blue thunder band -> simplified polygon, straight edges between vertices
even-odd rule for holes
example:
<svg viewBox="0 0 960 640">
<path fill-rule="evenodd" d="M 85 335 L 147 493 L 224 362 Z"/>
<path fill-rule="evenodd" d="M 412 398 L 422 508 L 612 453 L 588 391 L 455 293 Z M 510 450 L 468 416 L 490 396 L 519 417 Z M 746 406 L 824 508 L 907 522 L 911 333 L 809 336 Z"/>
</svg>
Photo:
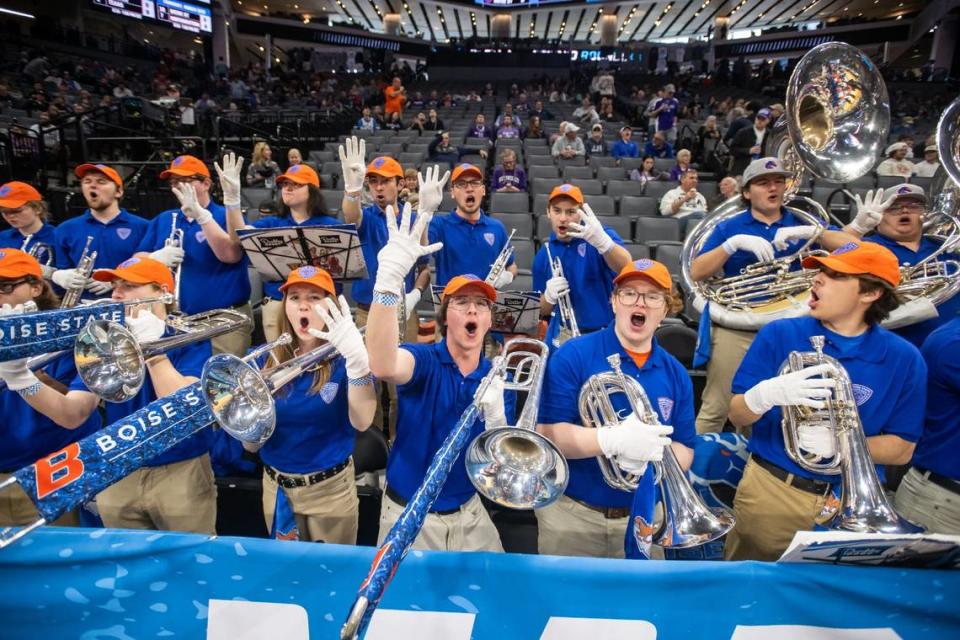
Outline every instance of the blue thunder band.
<svg viewBox="0 0 960 640">
<path fill-rule="evenodd" d="M 14 473 L 24 492 L 34 503 L 40 515 L 49 523 L 68 511 L 86 502 L 106 488 L 125 477 L 155 457 L 214 422 L 214 418 L 205 400 L 199 381 L 157 400 L 134 413 Z"/>
<path fill-rule="evenodd" d="M 70 309 L 0 317 L 0 362 L 4 362 L 73 348 L 76 337 L 89 320 L 106 320 L 122 324 L 124 319 L 124 305 L 119 302 L 92 305 Z"/>
</svg>

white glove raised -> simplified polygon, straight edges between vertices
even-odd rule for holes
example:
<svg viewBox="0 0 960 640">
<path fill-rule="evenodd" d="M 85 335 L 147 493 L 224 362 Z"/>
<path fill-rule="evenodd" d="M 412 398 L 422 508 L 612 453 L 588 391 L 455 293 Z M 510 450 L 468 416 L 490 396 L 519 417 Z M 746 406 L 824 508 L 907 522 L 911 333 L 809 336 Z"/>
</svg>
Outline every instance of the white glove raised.
<svg viewBox="0 0 960 640">
<path fill-rule="evenodd" d="M 439 242 L 423 247 L 420 242 L 424 230 L 433 216 L 424 212 L 418 215 L 415 223 L 411 224 L 412 211 L 409 203 L 404 203 L 399 224 L 392 204 L 387 206 L 385 214 L 389 237 L 388 243 L 378 252 L 378 266 L 374 290 L 380 292 L 397 294 L 402 291 L 404 279 L 420 258 L 438 251 L 444 245 Z"/>
<path fill-rule="evenodd" d="M 806 240 L 818 234 L 818 227 L 811 225 L 799 225 L 781 228 L 777 231 L 771 244 L 778 250 L 786 250 L 791 243 L 800 240 Z"/>
<path fill-rule="evenodd" d="M 87 283 L 87 278 L 76 269 L 61 269 L 54 272 L 51 278 L 53 282 L 65 290 L 76 289 L 85 287 Z"/>
<path fill-rule="evenodd" d="M 28 359 L 23 358 L 0 363 L 0 376 L 6 383 L 8 388 L 13 391 L 19 391 L 40 383 L 38 379 L 28 367 Z M 21 304 L 14 305 L 4 304 L 0 306 L 0 317 L 19 315 L 30 311 Z"/>
<path fill-rule="evenodd" d="M 87 283 L 86 290 L 97 296 L 102 296 L 111 292 L 114 288 L 111 282 L 98 281 L 91 278 Z"/>
<path fill-rule="evenodd" d="M 150 253 L 149 257 L 162 263 L 168 267 L 172 268 L 182 263 L 185 256 L 185 252 L 183 248 L 172 245 L 166 245 L 161 248 Z"/>
<path fill-rule="evenodd" d="M 426 174 L 418 173 L 418 180 L 419 186 L 418 215 L 433 215 L 439 208 L 443 199 L 443 189 L 449 178 L 451 172 L 447 171 L 441 179 L 439 176 L 439 166 L 435 165 L 426 169 Z"/>
<path fill-rule="evenodd" d="M 505 287 L 510 285 L 514 280 L 514 275 L 510 270 L 504 269 L 496 279 L 493 285 L 495 289 L 499 290 Z"/>
<path fill-rule="evenodd" d="M 163 336 L 166 329 L 166 325 L 163 320 L 159 318 L 148 309 L 141 308 L 132 313 L 125 318 L 125 325 L 141 345 L 145 343 L 157 340 Z"/>
<path fill-rule="evenodd" d="M 829 459 L 835 457 L 836 453 L 836 438 L 833 429 L 828 425 L 822 425 L 800 424 L 797 429 L 798 439 L 800 447 L 803 451 L 815 454 L 824 459 Z"/>
<path fill-rule="evenodd" d="M 661 425 L 643 423 L 637 415 L 632 413 L 618 425 L 601 427 L 597 429 L 597 437 L 598 443 L 604 455 L 612 459 L 624 458 L 637 463 L 662 461 L 665 447 L 671 443 L 669 436 L 673 431 L 673 427 L 669 425 Z"/>
<path fill-rule="evenodd" d="M 497 427 L 505 426 L 507 423 L 505 412 L 504 395 L 504 380 L 499 376 L 492 380 L 479 400 L 479 405 L 482 411 L 486 429 Z"/>
<path fill-rule="evenodd" d="M 238 157 L 231 151 L 226 154 L 223 158 L 223 167 L 214 162 L 215 169 L 219 177 L 221 188 L 223 192 L 223 203 L 226 208 L 239 207 L 241 204 L 241 182 L 240 178 L 243 161 L 243 157 Z"/>
<path fill-rule="evenodd" d="M 201 225 L 205 224 L 213 219 L 211 212 L 203 207 L 199 204 L 193 183 L 185 183 L 178 185 L 174 185 L 170 188 L 180 203 L 180 208 L 185 217 L 196 222 Z"/>
<path fill-rule="evenodd" d="M 339 148 L 339 154 L 345 193 L 356 193 L 362 190 L 366 171 L 365 158 L 366 149 L 364 139 L 359 139 L 355 136 L 351 136 Z"/>
<path fill-rule="evenodd" d="M 420 302 L 422 295 L 421 290 L 415 288 L 407 294 L 406 292 L 404 303 L 405 303 L 406 319 L 409 319 L 415 309 L 416 305 Z"/>
<path fill-rule="evenodd" d="M 869 190 L 862 200 L 859 194 L 854 195 L 854 201 L 857 212 L 855 218 L 850 224 L 850 229 L 862 236 L 872 231 L 882 220 L 883 212 L 896 200 L 896 194 L 885 200 L 883 199 L 884 189 Z"/>
<path fill-rule="evenodd" d="M 554 276 L 547 281 L 544 296 L 547 302 L 552 305 L 556 305 L 560 297 L 569 291 L 569 284 L 565 277 L 561 276 Z"/>
<path fill-rule="evenodd" d="M 369 361 L 363 338 L 355 324 L 346 299 L 341 295 L 336 301 L 330 296 L 312 308 L 322 320 L 325 326 L 324 330 L 309 328 L 309 333 L 319 339 L 325 340 L 335 347 L 340 355 L 344 357 L 348 378 L 353 379 L 361 379 L 370 373 Z"/>
<path fill-rule="evenodd" d="M 774 256 L 774 249 L 770 242 L 760 237 L 747 234 L 738 234 L 726 240 L 722 245 L 725 252 L 732 255 L 738 250 L 743 250 L 753 253 L 759 261 L 764 262 L 773 260 Z"/>
<path fill-rule="evenodd" d="M 588 204 L 584 203 L 579 210 L 580 216 L 579 222 L 575 222 L 568 224 L 567 235 L 584 240 L 592 246 L 602 255 L 609 251 L 615 243 L 608 233 L 604 230 L 602 225 Z"/>
<path fill-rule="evenodd" d="M 754 413 L 760 415 L 764 414 L 775 406 L 806 406 L 817 409 L 826 407 L 824 400 L 832 396 L 831 390 L 836 386 L 835 379 L 816 377 L 830 370 L 829 365 L 821 364 L 765 380 L 748 390 L 744 395 L 744 400 L 748 408 Z"/>
</svg>

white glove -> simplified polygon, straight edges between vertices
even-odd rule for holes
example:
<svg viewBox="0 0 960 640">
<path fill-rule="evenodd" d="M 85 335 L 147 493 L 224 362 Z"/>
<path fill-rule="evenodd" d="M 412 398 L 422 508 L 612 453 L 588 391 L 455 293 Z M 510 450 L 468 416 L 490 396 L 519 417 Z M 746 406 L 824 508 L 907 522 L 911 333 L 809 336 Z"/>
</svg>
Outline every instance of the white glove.
<svg viewBox="0 0 960 640">
<path fill-rule="evenodd" d="M 774 259 L 774 249 L 770 242 L 761 237 L 745 234 L 740 234 L 732 237 L 725 241 L 722 245 L 723 249 L 730 255 L 734 254 L 738 250 L 743 250 L 753 253 L 759 261 L 764 262 L 770 261 Z"/>
<path fill-rule="evenodd" d="M 505 412 L 504 395 L 504 382 L 502 378 L 498 376 L 492 380 L 479 400 L 479 405 L 483 414 L 486 429 L 497 427 L 505 426 L 507 423 Z"/>
<path fill-rule="evenodd" d="M 614 241 L 604 229 L 602 225 L 588 204 L 584 203 L 580 209 L 580 221 L 568 224 L 567 233 L 571 237 L 583 239 L 596 249 L 602 255 L 609 251 L 614 245 Z"/>
<path fill-rule="evenodd" d="M 552 305 L 556 305 L 560 297 L 569 291 L 569 284 L 565 277 L 561 276 L 554 276 L 547 281 L 544 296 L 547 302 Z"/>
<path fill-rule="evenodd" d="M 86 286 L 88 280 L 76 269 L 61 269 L 54 272 L 51 278 L 53 282 L 65 290 L 78 289 Z"/>
<path fill-rule="evenodd" d="M 406 319 L 410 318 L 415 309 L 416 305 L 420 302 L 422 294 L 420 290 L 415 288 L 405 295 L 405 301 Z"/>
<path fill-rule="evenodd" d="M 162 263 L 168 267 L 173 268 L 182 263 L 185 256 L 185 252 L 183 248 L 171 245 L 166 245 L 161 248 L 150 253 L 149 257 Z"/>
<path fill-rule="evenodd" d="M 797 431 L 800 448 L 804 451 L 815 454 L 824 459 L 834 458 L 836 454 L 836 438 L 833 429 L 828 425 L 820 425 L 800 424 Z"/>
<path fill-rule="evenodd" d="M 500 290 L 509 285 L 514 281 L 514 275 L 510 270 L 504 269 L 496 279 L 493 285 L 495 289 Z"/>
<path fill-rule="evenodd" d="M 156 316 L 149 309 L 141 309 L 134 315 L 128 315 L 125 319 L 125 325 L 141 345 L 145 343 L 157 340 L 164 335 L 166 328 L 164 321 Z"/>
<path fill-rule="evenodd" d="M 13 391 L 18 391 L 32 386 L 39 383 L 38 377 L 28 368 L 28 359 L 24 358 L 0 363 L 0 376 L 6 383 L 8 388 Z M 18 315 L 28 312 L 22 304 L 15 305 L 3 304 L 0 308 L 0 317 Z"/>
<path fill-rule="evenodd" d="M 44 278 L 48 280 L 52 280 L 53 275 L 57 272 L 56 268 L 50 265 L 41 264 L 41 268 Z"/>
<path fill-rule="evenodd" d="M 869 190 L 862 200 L 859 194 L 853 195 L 857 211 L 855 218 L 850 224 L 851 229 L 862 236 L 873 230 L 882 220 L 883 212 L 896 200 L 896 194 L 883 201 L 884 189 Z"/>
<path fill-rule="evenodd" d="M 432 218 L 431 214 L 421 212 L 412 226 L 410 222 L 412 216 L 410 204 L 404 203 L 399 224 L 392 205 L 388 205 L 385 214 L 389 237 L 388 243 L 378 252 L 378 266 L 374 290 L 385 293 L 398 293 L 402 291 L 404 279 L 420 258 L 431 254 L 442 248 L 443 244 L 439 242 L 423 247 L 420 242 L 424 230 Z"/>
<path fill-rule="evenodd" d="M 427 168 L 425 178 L 423 173 L 418 173 L 419 192 L 418 209 L 418 215 L 432 215 L 438 210 L 442 202 L 443 196 L 443 189 L 450 175 L 448 170 L 441 179 L 439 176 L 439 166 L 435 165 Z"/>
<path fill-rule="evenodd" d="M 170 188 L 180 203 L 180 208 L 185 217 L 202 225 L 212 220 L 213 216 L 209 210 L 205 209 L 199 204 L 193 183 L 184 183 L 180 185 L 175 185 Z"/>
<path fill-rule="evenodd" d="M 776 233 L 772 243 L 775 248 L 779 250 L 786 250 L 791 243 L 798 240 L 806 240 L 817 235 L 819 230 L 816 226 L 810 225 L 800 225 L 781 228 Z"/>
<path fill-rule="evenodd" d="M 355 193 L 362 190 L 366 171 L 365 160 L 365 140 L 352 136 L 346 140 L 344 145 L 340 145 L 339 152 L 345 193 Z"/>
<path fill-rule="evenodd" d="M 106 282 L 90 279 L 87 283 L 86 290 L 97 296 L 102 296 L 111 292 L 115 286 L 110 282 Z"/>
<path fill-rule="evenodd" d="M 825 407 L 824 400 L 832 396 L 831 390 L 835 387 L 835 380 L 827 378 L 813 377 L 823 374 L 830 369 L 829 365 L 822 364 L 772 378 L 762 381 L 743 394 L 746 405 L 754 413 L 760 415 L 764 414 L 775 406 L 806 406 L 818 409 Z"/>
<path fill-rule="evenodd" d="M 220 180 L 221 188 L 223 192 L 223 203 L 225 207 L 239 207 L 241 204 L 241 184 L 240 177 L 243 161 L 243 157 L 238 157 L 231 151 L 226 154 L 223 158 L 223 167 L 216 163 L 214 165 Z"/>
<path fill-rule="evenodd" d="M 314 305 L 313 309 L 323 321 L 325 326 L 324 330 L 310 328 L 309 333 L 316 338 L 325 340 L 334 346 L 345 360 L 348 379 L 361 379 L 370 373 L 369 361 L 363 338 L 354 322 L 346 299 L 341 295 L 336 302 L 331 296 L 323 300 L 320 304 Z"/>
<path fill-rule="evenodd" d="M 671 443 L 669 436 L 673 431 L 673 427 L 669 425 L 657 425 L 643 423 L 637 415 L 632 413 L 618 425 L 601 427 L 597 429 L 598 444 L 606 457 L 614 459 L 623 458 L 637 463 L 662 461 L 665 447 Z"/>
</svg>

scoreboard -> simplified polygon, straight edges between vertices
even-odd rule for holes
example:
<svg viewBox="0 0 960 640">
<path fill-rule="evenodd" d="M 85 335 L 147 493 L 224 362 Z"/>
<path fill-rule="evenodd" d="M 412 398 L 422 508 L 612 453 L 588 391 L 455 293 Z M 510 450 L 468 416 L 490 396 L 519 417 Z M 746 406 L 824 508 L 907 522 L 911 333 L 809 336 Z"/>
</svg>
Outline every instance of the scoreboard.
<svg viewBox="0 0 960 640">
<path fill-rule="evenodd" d="M 126 17 L 151 22 L 191 32 L 205 34 L 212 33 L 212 14 L 209 0 L 193 0 L 189 2 L 181 0 L 91 0 L 93 6 Z"/>
</svg>

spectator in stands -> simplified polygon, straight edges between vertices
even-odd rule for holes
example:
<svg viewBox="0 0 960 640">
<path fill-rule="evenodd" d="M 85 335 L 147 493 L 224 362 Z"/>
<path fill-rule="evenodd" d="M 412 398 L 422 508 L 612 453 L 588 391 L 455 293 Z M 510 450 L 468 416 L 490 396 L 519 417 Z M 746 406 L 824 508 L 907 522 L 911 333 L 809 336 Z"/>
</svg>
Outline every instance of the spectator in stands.
<svg viewBox="0 0 960 640">
<path fill-rule="evenodd" d="M 120 82 L 112 91 L 114 97 L 119 100 L 124 98 L 133 97 L 134 93 L 128 88 L 124 82 Z"/>
<path fill-rule="evenodd" d="M 697 135 L 698 143 L 698 151 L 702 159 L 706 158 L 708 154 L 712 153 L 722 138 L 716 115 L 708 115 L 703 124 L 699 127 Z"/>
<path fill-rule="evenodd" d="M 492 140 L 494 137 L 492 130 L 485 123 L 485 115 L 481 113 L 476 115 L 474 124 L 468 131 L 467 137 L 482 138 Z"/>
<path fill-rule="evenodd" d="M 670 170 L 670 180 L 679 180 L 680 176 L 692 168 L 692 153 L 687 149 L 682 149 L 676 152 L 676 158 L 677 164 Z"/>
<path fill-rule="evenodd" d="M 893 126 L 890 131 L 890 136 L 899 138 L 902 135 L 908 135 L 912 136 L 914 132 L 914 125 L 915 119 L 911 116 L 903 116 L 899 124 Z"/>
<path fill-rule="evenodd" d="M 586 153 L 587 157 L 601 157 L 609 155 L 609 150 L 608 145 L 603 136 L 603 124 L 597 123 L 591 126 L 591 134 L 585 141 Z"/>
<path fill-rule="evenodd" d="M 496 135 L 497 139 L 520 139 L 520 131 L 514 123 L 512 115 L 504 114 L 502 121 L 502 125 L 497 129 Z"/>
<path fill-rule="evenodd" d="M 724 136 L 724 141 L 730 145 L 736 133 L 745 128 L 749 128 L 753 122 L 753 116 L 756 111 L 750 110 L 743 107 L 736 106 L 731 110 L 729 115 L 730 119 L 730 123 Z"/>
<path fill-rule="evenodd" d="M 913 135 L 909 134 L 902 134 L 898 137 L 897 141 L 903 143 L 907 145 L 907 151 L 905 159 L 912 161 L 914 158 L 913 145 L 914 147 L 914 140 Z"/>
<path fill-rule="evenodd" d="M 459 149 L 451 143 L 449 131 L 443 131 L 431 142 L 428 148 L 428 157 L 430 161 L 436 162 L 445 163 L 451 166 L 459 160 Z"/>
<path fill-rule="evenodd" d="M 15 181 L 0 186 L 0 213 L 10 228 L 0 232 L 0 248 L 20 249 L 33 255 L 42 266 L 43 276 L 49 279 L 56 270 L 54 265 L 56 241 L 54 225 L 48 223 L 49 215 L 47 205 L 38 191 L 29 184 Z"/>
<path fill-rule="evenodd" d="M 540 116 L 536 115 L 531 115 L 528 120 L 528 125 L 523 134 L 523 139 L 542 139 L 546 138 L 546 135 L 542 128 L 542 124 Z"/>
<path fill-rule="evenodd" d="M 413 120 L 408 128 L 410 130 L 418 131 L 421 134 L 426 130 L 425 127 L 427 121 L 427 117 L 423 112 L 419 112 Z"/>
<path fill-rule="evenodd" d="M 654 113 L 657 106 L 664 94 L 662 89 L 658 89 L 654 95 L 650 99 L 644 112 L 644 114 L 648 119 L 648 125 L 647 132 L 648 136 L 653 136 L 656 130 L 657 120 L 657 114 Z"/>
<path fill-rule="evenodd" d="M 571 159 L 575 157 L 581 157 L 585 156 L 585 147 L 582 140 L 577 134 L 581 128 L 572 123 L 567 123 L 564 131 L 564 135 L 556 140 L 552 147 L 551 153 L 554 158 L 565 159 Z"/>
<path fill-rule="evenodd" d="M 419 201 L 419 187 L 418 174 L 416 169 L 411 167 L 405 170 L 403 184 L 398 196 L 399 201 L 410 203 L 413 208 L 416 208 Z"/>
<path fill-rule="evenodd" d="M 535 101 L 533 109 L 528 113 L 531 118 L 535 116 L 540 118 L 542 120 L 548 120 L 555 119 L 555 115 L 544 107 L 543 101 L 539 99 Z"/>
<path fill-rule="evenodd" d="M 751 161 L 760 157 L 763 149 L 771 114 L 768 109 L 763 108 L 756 113 L 753 126 L 740 129 L 733 138 L 730 144 L 731 152 L 733 156 L 733 162 L 730 174 L 740 176 Z"/>
<path fill-rule="evenodd" d="M 427 121 L 424 126 L 424 130 L 429 131 L 440 131 L 444 129 L 443 121 L 439 118 L 436 109 L 429 109 Z"/>
<path fill-rule="evenodd" d="M 572 114 L 572 117 L 578 124 L 591 125 L 599 121 L 600 117 L 593 105 L 591 103 L 589 96 L 584 96 L 581 103 L 581 106 L 574 110 Z"/>
<path fill-rule="evenodd" d="M 653 136 L 652 140 L 646 143 L 644 151 L 644 156 L 650 156 L 661 159 L 670 159 L 674 158 L 674 151 L 672 146 L 666 139 L 665 135 L 661 132 L 656 132 Z"/>
<path fill-rule="evenodd" d="M 47 152 L 55 156 L 59 156 L 63 150 L 61 144 L 60 129 L 56 124 L 52 122 L 53 118 L 51 114 L 53 111 L 53 107 L 45 111 L 41 111 L 39 115 L 39 121 L 30 126 L 30 131 L 35 133 L 37 138 L 42 141 L 43 145 Z"/>
<path fill-rule="evenodd" d="M 403 110 L 406 99 L 406 89 L 402 86 L 400 77 L 393 77 L 391 85 L 384 90 L 385 101 L 384 112 L 387 117 L 390 117 L 392 113 L 398 113 L 402 115 Z"/>
<path fill-rule="evenodd" d="M 698 173 L 696 169 L 690 168 L 679 176 L 679 186 L 665 193 L 660 202 L 660 215 L 681 218 L 697 212 L 706 212 L 707 208 L 706 198 L 697 191 Z"/>
<path fill-rule="evenodd" d="M 740 189 L 738 180 L 732 176 L 726 176 L 718 184 L 718 193 L 712 198 L 708 199 L 708 205 L 712 209 L 734 197 L 740 197 Z"/>
<path fill-rule="evenodd" d="M 279 166 L 272 158 L 272 150 L 266 142 L 260 141 L 255 144 L 252 157 L 246 173 L 246 187 L 273 189 L 276 185 L 276 179 L 282 172 Z"/>
<path fill-rule="evenodd" d="M 498 128 L 504 125 L 504 122 L 507 117 L 511 118 L 513 122 L 518 128 L 521 124 L 519 117 L 514 112 L 512 104 L 508 102 L 504 105 L 504 109 L 494 122 L 494 129 Z"/>
<path fill-rule="evenodd" d="M 527 189 L 527 178 L 524 169 L 518 165 L 516 152 L 512 149 L 508 148 L 502 151 L 500 155 L 500 163 L 494 170 L 491 183 L 492 189 L 497 192 L 525 192 Z"/>
<path fill-rule="evenodd" d="M 923 141 L 915 145 L 913 149 L 913 157 L 923 157 L 926 152 L 926 148 L 930 146 L 936 146 L 936 134 L 931 134 Z"/>
<path fill-rule="evenodd" d="M 602 120 L 608 122 L 617 121 L 618 117 L 615 113 L 613 104 L 608 100 L 601 108 L 600 116 Z"/>
<path fill-rule="evenodd" d="M 668 173 L 655 170 L 655 158 L 651 155 L 644 155 L 641 166 L 632 170 L 629 175 L 630 180 L 637 181 L 644 185 L 648 182 L 666 180 L 670 178 Z"/>
<path fill-rule="evenodd" d="M 914 165 L 914 175 L 921 177 L 932 178 L 935 174 L 940 165 L 937 146 L 935 145 L 928 145 L 924 150 L 924 159 Z"/>
<path fill-rule="evenodd" d="M 610 155 L 618 160 L 625 157 L 632 158 L 638 158 L 640 154 L 639 146 L 632 139 L 632 128 L 629 126 L 623 126 L 619 131 L 619 139 L 611 147 Z"/>
<path fill-rule="evenodd" d="M 372 115 L 371 109 L 368 107 L 363 107 L 362 111 L 362 115 L 355 125 L 354 128 L 359 130 L 376 131 L 380 129 L 379 122 Z"/>
<path fill-rule="evenodd" d="M 914 165 L 906 159 L 908 146 L 902 142 L 897 142 L 888 146 L 885 153 L 887 157 L 877 166 L 876 171 L 878 176 L 894 176 L 907 178 L 913 174 L 914 169 Z"/>
<path fill-rule="evenodd" d="M 770 122 L 775 124 L 778 119 L 785 111 L 784 105 L 779 103 L 772 104 L 768 108 L 770 112 Z"/>
<path fill-rule="evenodd" d="M 672 84 L 666 84 L 663 89 L 663 97 L 656 102 L 652 113 L 656 118 L 656 131 L 664 133 L 666 140 L 672 144 L 676 141 L 677 133 L 676 124 L 679 107 L 679 103 L 674 97 L 676 87 Z"/>
<path fill-rule="evenodd" d="M 385 130 L 399 131 L 403 129 L 403 125 L 400 112 L 394 111 L 388 115 L 388 120 L 384 126 Z"/>
</svg>

